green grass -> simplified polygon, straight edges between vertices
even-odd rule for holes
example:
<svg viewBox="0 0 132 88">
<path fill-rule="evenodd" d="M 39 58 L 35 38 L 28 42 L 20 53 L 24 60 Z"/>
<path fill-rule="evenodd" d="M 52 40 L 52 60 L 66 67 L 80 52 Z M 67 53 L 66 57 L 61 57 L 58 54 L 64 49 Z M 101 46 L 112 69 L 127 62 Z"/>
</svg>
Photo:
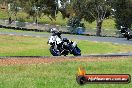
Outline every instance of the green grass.
<svg viewBox="0 0 132 88">
<path fill-rule="evenodd" d="M 105 43 L 96 42 L 84 41 L 78 41 L 79 45 L 79 46 L 82 50 L 83 54 L 97 54 L 112 53 L 119 53 L 123 52 L 121 53 L 126 52 L 131 52 L 132 50 L 132 46 L 129 45 L 125 46 L 127 45 L 122 45 L 109 43 L 105 42 Z M 127 50 L 126 48 L 127 47 Z"/>
<path fill-rule="evenodd" d="M 47 55 L 51 55 L 49 54 L 51 53 L 47 52 L 49 47 L 48 47 L 47 42 L 48 41 L 44 38 L 27 37 L 15 36 L 1 35 L 0 44 L 0 56 L 36 56 L 36 55 L 40 56 Z"/>
<path fill-rule="evenodd" d="M 116 31 L 115 28 L 116 30 L 115 25 L 114 18 L 109 18 L 111 19 L 107 19 L 103 21 L 102 28 L 104 30 L 112 30 Z M 96 21 L 95 21 L 91 23 L 89 23 L 85 21 L 83 21 L 86 27 L 86 28 L 90 30 L 91 28 L 92 30 L 95 29 L 96 31 Z"/>
<path fill-rule="evenodd" d="M 47 34 L 49 32 L 41 32 L 29 31 L 16 30 L 10 29 L 0 28 L 0 32 L 9 32 L 22 33 L 26 33 L 39 34 Z"/>
<path fill-rule="evenodd" d="M 39 38 L 35 37 L 17 36 L 4 35 L 0 35 L 0 56 L 51 56 L 51 55 L 49 51 L 49 47 L 51 47 L 47 45 L 48 37 L 50 36 L 45 37 L 45 38 L 43 37 Z M 95 42 L 86 41 L 76 40 L 78 44 L 78 46 L 81 50 L 82 51 L 82 55 L 95 54 L 99 54 L 114 53 L 127 52 L 131 52 L 132 49 L 132 45 L 121 45 L 109 43 L 105 43 Z"/>
<path fill-rule="evenodd" d="M 76 76 L 78 69 L 78 68 L 80 65 L 85 68 L 87 74 L 128 74 L 132 75 L 132 66 L 131 61 L 132 63 L 132 58 L 126 58 L 124 59 L 108 61 L 100 61 L 98 58 L 98 61 L 76 61 L 60 62 L 48 64 L 38 64 L 18 65 L 14 65 L 0 66 L 0 88 L 132 88 L 132 83 L 128 84 L 89 84 L 82 86 L 78 85 L 76 82 Z"/>
</svg>

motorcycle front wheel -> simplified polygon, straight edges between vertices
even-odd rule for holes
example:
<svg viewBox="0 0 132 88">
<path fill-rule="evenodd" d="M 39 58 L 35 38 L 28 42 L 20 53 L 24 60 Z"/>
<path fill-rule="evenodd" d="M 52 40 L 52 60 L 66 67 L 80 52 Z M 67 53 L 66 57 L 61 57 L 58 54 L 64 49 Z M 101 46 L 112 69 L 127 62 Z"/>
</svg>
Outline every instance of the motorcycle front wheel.
<svg viewBox="0 0 132 88">
<path fill-rule="evenodd" d="M 127 41 L 128 40 L 131 38 L 129 34 L 127 37 Z"/>
<path fill-rule="evenodd" d="M 127 37 L 127 41 L 128 40 L 131 38 Z"/>
<path fill-rule="evenodd" d="M 51 54 L 54 56 L 61 56 L 60 52 L 59 51 L 59 50 L 53 48 L 53 47 L 49 47 L 51 48 L 49 49 Z"/>
</svg>

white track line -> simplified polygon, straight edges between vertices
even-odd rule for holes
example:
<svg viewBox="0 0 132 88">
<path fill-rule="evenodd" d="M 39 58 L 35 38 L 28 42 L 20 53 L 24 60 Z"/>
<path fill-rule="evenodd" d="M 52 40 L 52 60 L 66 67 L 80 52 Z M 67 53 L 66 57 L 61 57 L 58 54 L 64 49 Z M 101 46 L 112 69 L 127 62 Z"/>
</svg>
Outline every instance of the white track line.
<svg viewBox="0 0 132 88">
<path fill-rule="evenodd" d="M 8 34 L 11 35 L 15 35 L 13 34 Z"/>
<path fill-rule="evenodd" d="M 25 36 L 29 36 L 27 35 L 22 35 Z"/>
<path fill-rule="evenodd" d="M 38 38 L 40 38 L 40 36 L 35 36 Z"/>
</svg>

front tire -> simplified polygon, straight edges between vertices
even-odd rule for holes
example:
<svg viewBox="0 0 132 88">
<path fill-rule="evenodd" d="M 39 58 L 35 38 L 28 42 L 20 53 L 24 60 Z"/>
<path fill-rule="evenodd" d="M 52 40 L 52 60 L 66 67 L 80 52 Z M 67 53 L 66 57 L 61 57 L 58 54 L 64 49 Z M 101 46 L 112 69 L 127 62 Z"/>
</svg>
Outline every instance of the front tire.
<svg viewBox="0 0 132 88">
<path fill-rule="evenodd" d="M 54 56 L 61 56 L 60 52 L 58 51 L 60 50 L 55 49 L 52 47 L 50 47 L 50 53 Z"/>
<path fill-rule="evenodd" d="M 131 39 L 130 38 L 130 36 L 127 36 L 127 40 Z"/>
<path fill-rule="evenodd" d="M 129 40 L 129 37 L 127 37 L 127 40 Z"/>
</svg>

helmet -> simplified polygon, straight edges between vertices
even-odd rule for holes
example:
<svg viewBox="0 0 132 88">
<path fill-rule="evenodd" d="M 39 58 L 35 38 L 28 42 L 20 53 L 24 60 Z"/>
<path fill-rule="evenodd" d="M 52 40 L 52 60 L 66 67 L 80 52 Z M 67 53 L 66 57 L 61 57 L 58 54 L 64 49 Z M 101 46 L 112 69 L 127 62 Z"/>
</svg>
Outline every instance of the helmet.
<svg viewBox="0 0 132 88">
<path fill-rule="evenodd" d="M 65 42 L 69 42 L 70 41 L 66 38 L 63 38 L 64 43 Z"/>
<path fill-rule="evenodd" d="M 53 33 L 58 32 L 57 28 L 51 28 L 51 33 Z"/>
<path fill-rule="evenodd" d="M 122 30 L 123 29 L 127 29 L 128 28 L 124 26 L 120 26 Z"/>
</svg>

